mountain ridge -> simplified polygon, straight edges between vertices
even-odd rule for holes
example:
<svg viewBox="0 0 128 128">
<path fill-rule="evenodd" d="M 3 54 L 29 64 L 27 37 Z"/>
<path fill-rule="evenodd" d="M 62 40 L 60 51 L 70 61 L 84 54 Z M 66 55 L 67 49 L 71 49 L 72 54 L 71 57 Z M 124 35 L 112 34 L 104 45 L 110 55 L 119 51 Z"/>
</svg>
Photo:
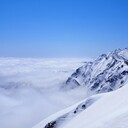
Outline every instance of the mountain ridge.
<svg viewBox="0 0 128 128">
<path fill-rule="evenodd" d="M 126 83 L 127 83 L 128 73 L 128 48 L 126 48 L 122 50 L 120 49 L 116 50 L 107 54 L 103 54 L 100 56 L 95 60 L 91 62 L 88 62 L 83 66 L 79 68 L 69 77 L 65 83 L 65 87 L 68 88 L 72 89 L 77 87 L 80 86 L 86 86 L 88 89 L 90 94 L 90 92 L 92 92 L 96 94 L 97 93 L 107 92 L 115 90 L 121 87 Z M 121 86 L 118 86 L 119 85 Z"/>
</svg>

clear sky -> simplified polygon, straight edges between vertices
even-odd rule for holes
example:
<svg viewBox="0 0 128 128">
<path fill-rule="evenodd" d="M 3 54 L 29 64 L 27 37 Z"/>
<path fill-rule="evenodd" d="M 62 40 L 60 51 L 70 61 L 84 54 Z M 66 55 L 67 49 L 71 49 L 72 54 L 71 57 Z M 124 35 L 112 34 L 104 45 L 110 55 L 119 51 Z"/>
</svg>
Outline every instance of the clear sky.
<svg viewBox="0 0 128 128">
<path fill-rule="evenodd" d="M 0 0 L 0 56 L 29 57 L 93 57 L 97 56 L 102 53 L 105 53 L 118 48 L 123 48 L 128 47 L 128 0 Z"/>
</svg>

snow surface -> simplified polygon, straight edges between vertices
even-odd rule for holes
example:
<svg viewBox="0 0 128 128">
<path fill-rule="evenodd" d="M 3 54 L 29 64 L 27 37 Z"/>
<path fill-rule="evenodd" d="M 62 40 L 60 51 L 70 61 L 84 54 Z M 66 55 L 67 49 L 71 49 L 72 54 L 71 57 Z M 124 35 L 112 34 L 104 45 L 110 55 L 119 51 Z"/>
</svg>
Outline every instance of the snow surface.
<svg viewBox="0 0 128 128">
<path fill-rule="evenodd" d="M 77 105 L 86 101 L 81 101 L 81 103 L 79 103 L 53 115 L 46 119 L 42 121 L 42 122 L 32 128 L 43 128 L 50 122 L 54 121 L 58 121 L 59 118 L 62 122 L 59 123 L 63 123 L 58 126 L 53 127 L 55 128 L 86 128 L 84 127 L 91 128 L 113 128 L 111 127 L 118 128 L 128 128 L 128 88 L 128 84 L 123 87 L 115 91 L 102 94 L 98 94 L 91 97 L 93 99 L 97 99 L 94 103 L 84 110 L 79 113 L 75 116 L 72 114 L 71 116 L 72 110 L 80 105 Z M 66 118 L 68 118 L 63 120 L 59 117 L 64 117 L 62 116 L 66 114 L 70 114 L 71 115 L 69 119 L 68 115 Z"/>
<path fill-rule="evenodd" d="M 91 106 L 87 109 L 78 115 L 78 116 L 73 119 L 62 128 L 82 128 L 86 127 L 89 128 L 113 128 L 111 127 L 118 128 L 128 128 L 128 84 L 126 85 L 120 89 L 116 91 L 114 91 L 110 93 L 105 94 L 101 99 L 96 102 Z"/>
<path fill-rule="evenodd" d="M 64 126 L 66 122 L 67 123 L 68 122 L 75 117 L 81 112 L 86 109 L 99 99 L 103 96 L 101 94 L 99 95 L 95 95 L 85 99 L 85 100 L 82 101 L 74 105 L 67 108 L 52 115 L 47 118 L 32 128 L 42 128 L 46 127 L 47 128 L 46 125 L 55 121 L 56 123 L 55 128 L 58 128 Z"/>
<path fill-rule="evenodd" d="M 128 61 L 128 52 L 127 54 L 128 48 L 126 48 L 120 52 L 119 55 L 122 56 L 122 57 L 127 59 Z"/>
<path fill-rule="evenodd" d="M 50 115 L 58 111 L 70 106 L 77 102 L 78 102 L 86 97 L 86 94 L 84 93 L 84 89 L 80 88 L 75 90 L 68 91 L 64 91 L 59 88 L 65 81 L 75 70 L 77 67 L 82 66 L 87 59 L 65 59 L 50 59 L 44 58 L 46 59 L 38 58 L 33 59 L 29 58 L 0 58 L 0 127 L 3 128 L 30 128 L 36 124 Z"/>
</svg>

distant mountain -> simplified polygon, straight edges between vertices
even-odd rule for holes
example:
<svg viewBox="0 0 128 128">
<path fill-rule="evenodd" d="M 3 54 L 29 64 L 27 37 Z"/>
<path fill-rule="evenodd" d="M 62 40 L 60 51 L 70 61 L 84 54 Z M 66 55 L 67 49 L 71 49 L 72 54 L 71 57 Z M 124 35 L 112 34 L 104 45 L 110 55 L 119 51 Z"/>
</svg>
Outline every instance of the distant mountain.
<svg viewBox="0 0 128 128">
<path fill-rule="evenodd" d="M 71 89 L 81 86 L 85 86 L 87 88 L 88 92 L 88 94 L 95 94 L 105 92 L 109 92 L 117 89 L 123 86 L 128 80 L 128 49 L 126 48 L 122 50 L 120 49 L 116 50 L 113 52 L 111 52 L 106 55 L 107 54 L 102 54 L 102 55 L 92 62 L 88 62 L 83 66 L 77 69 L 68 79 L 65 84 L 65 87 Z"/>
</svg>

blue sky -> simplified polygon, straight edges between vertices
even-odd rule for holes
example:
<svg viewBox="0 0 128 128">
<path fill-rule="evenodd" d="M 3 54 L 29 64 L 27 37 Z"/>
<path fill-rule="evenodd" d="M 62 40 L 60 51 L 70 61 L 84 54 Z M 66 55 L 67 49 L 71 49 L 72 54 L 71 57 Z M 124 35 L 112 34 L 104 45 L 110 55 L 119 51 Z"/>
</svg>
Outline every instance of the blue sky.
<svg viewBox="0 0 128 128">
<path fill-rule="evenodd" d="M 99 55 L 113 50 L 119 48 L 123 48 L 128 47 L 128 0 L 0 0 L 0 56 L 28 57 L 95 57 Z"/>
</svg>

